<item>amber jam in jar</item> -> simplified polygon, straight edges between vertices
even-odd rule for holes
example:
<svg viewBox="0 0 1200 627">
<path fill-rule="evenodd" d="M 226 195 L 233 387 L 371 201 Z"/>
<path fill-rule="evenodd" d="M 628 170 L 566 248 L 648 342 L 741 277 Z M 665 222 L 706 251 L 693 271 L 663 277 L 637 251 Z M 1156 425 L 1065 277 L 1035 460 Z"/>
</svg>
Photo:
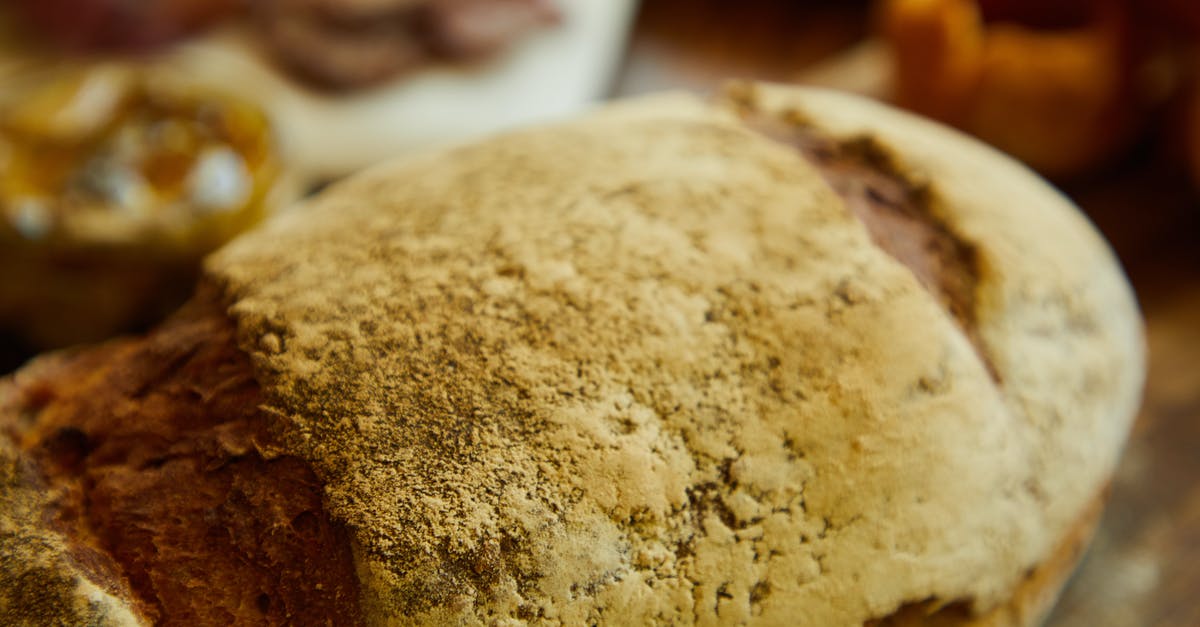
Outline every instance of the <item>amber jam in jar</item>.
<svg viewBox="0 0 1200 627">
<path fill-rule="evenodd" d="M 126 64 L 98 64 L 90 66 L 28 72 L 4 79 L 6 87 L 0 101 L 0 329 L 32 336 L 31 343 L 41 346 L 94 339 L 126 326 L 126 319 L 152 317 L 148 312 L 162 310 L 160 295 L 187 292 L 200 257 L 260 220 L 277 201 L 281 170 L 269 120 L 258 107 L 233 97 L 183 85 L 179 77 Z"/>
</svg>

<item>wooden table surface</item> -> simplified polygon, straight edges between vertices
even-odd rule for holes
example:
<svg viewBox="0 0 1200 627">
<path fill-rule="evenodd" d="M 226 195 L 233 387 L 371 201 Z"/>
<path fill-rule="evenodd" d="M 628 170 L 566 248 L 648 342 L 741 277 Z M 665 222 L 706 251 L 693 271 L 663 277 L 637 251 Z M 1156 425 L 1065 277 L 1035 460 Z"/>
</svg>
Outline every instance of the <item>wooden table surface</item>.
<svg viewBox="0 0 1200 627">
<path fill-rule="evenodd" d="M 1146 321 L 1151 363 L 1144 405 L 1113 485 L 1111 500 L 1093 546 L 1047 624 L 1054 627 L 1200 627 L 1200 196 L 1177 166 L 1165 161 L 1152 146 L 1146 146 L 1091 179 L 1064 184 L 1064 190 L 1080 204 L 1111 241 L 1136 288 Z M 711 91 L 729 76 L 784 81 L 796 79 L 806 68 L 861 41 L 869 32 L 866 2 L 803 2 L 779 0 L 644 0 L 624 66 L 613 88 L 614 97 L 671 88 Z"/>
</svg>

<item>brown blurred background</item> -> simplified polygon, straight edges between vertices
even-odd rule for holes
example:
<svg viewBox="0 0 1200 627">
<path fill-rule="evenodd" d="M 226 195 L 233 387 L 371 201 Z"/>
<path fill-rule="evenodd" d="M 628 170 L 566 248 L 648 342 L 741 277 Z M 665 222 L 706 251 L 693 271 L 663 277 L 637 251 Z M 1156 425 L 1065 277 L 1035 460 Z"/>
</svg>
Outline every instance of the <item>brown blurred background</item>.
<svg viewBox="0 0 1200 627">
<path fill-rule="evenodd" d="M 1056 627 L 1200 626 L 1200 199 L 1191 151 L 1200 150 L 1200 138 L 1188 119 L 1196 114 L 1193 75 L 1200 59 L 1193 26 L 1200 2 L 1001 2 L 979 3 L 1004 18 L 1025 12 L 1033 34 L 1060 38 L 1029 43 L 1007 33 L 1007 49 L 993 53 L 1015 66 L 1011 74 L 1031 82 L 1028 86 L 997 79 L 976 98 L 1025 97 L 1026 109 L 1006 102 L 1004 130 L 1031 126 L 1011 118 L 1022 112 L 1080 120 L 1086 111 L 1106 110 L 1070 132 L 1090 142 L 1083 154 L 1038 155 L 1065 140 L 1033 124 L 1032 138 L 1000 138 L 1042 160 L 1058 185 L 1080 204 L 1113 245 L 1132 280 L 1146 320 L 1150 360 L 1144 407 L 1112 488 L 1112 500 L 1092 549 L 1047 624 Z M 929 28 L 929 21 L 956 23 L 954 15 L 883 17 L 881 3 L 902 10 L 912 2 L 644 0 L 614 96 L 671 88 L 712 91 L 728 76 L 832 85 L 896 100 L 899 78 L 880 39 L 887 28 Z M 997 130 L 985 116 L 953 113 L 940 116 L 995 141 Z M 942 50 L 905 51 L 927 75 L 936 75 L 938 55 L 955 49 L 952 41 Z M 1038 103 L 1045 81 L 1076 82 L 1076 90 L 1051 94 Z M 1058 53 L 1067 58 L 1064 78 L 1055 75 L 1055 59 L 1044 58 Z M 969 2 L 917 3 L 942 6 L 951 12 Z M 915 102 L 909 105 L 933 110 L 942 102 Z M 1062 9 L 1067 15 L 1045 15 L 1046 6 Z M 1117 12 L 1093 18 L 1094 9 Z M 1101 29 L 1094 20 L 1114 20 Z M 902 32 L 892 42 L 906 46 Z M 941 76 L 943 88 L 954 77 Z"/>
</svg>

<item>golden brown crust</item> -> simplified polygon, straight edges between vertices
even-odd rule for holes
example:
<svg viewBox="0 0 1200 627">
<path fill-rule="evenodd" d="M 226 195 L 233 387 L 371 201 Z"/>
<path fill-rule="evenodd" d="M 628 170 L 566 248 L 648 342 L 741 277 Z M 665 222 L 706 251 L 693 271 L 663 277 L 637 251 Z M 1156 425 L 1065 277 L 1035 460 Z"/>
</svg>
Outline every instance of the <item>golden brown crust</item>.
<svg viewBox="0 0 1200 627">
<path fill-rule="evenodd" d="M 888 616 L 868 621 L 863 627 L 1015 627 L 1040 624 L 1049 613 L 1063 588 L 1082 558 L 1099 522 L 1107 497 L 1107 487 L 1082 513 L 1048 558 L 1031 570 L 1016 587 L 1011 599 L 983 615 L 973 616 L 968 603 L 930 600 L 907 604 Z"/>
<path fill-rule="evenodd" d="M 299 620 L 337 624 L 359 624 L 358 591 L 346 535 L 323 511 L 321 486 L 305 462 L 279 452 L 267 417 L 258 409 L 260 393 L 245 355 L 235 347 L 232 326 L 213 290 L 204 290 L 188 307 L 144 339 L 117 342 L 69 355 L 51 356 L 16 376 L 15 387 L 22 424 L 6 413 L 4 423 L 50 496 L 44 517 L 63 538 L 67 555 L 90 581 L 119 593 L 127 583 L 126 601 L 141 619 L 164 625 L 213 624 L 289 624 Z"/>
<path fill-rule="evenodd" d="M 926 182 L 945 225 L 979 250 L 976 318 L 982 351 L 974 351 L 964 329 L 907 267 L 879 247 L 815 169 L 793 151 L 750 132 L 730 113 L 689 101 L 631 103 L 558 128 L 537 129 L 388 166 L 338 185 L 305 209 L 220 252 L 207 268 L 231 298 L 241 346 L 252 355 L 270 406 L 290 428 L 286 446 L 311 462 L 328 489 L 331 511 L 350 522 L 369 616 L 378 621 L 479 624 L 503 618 L 552 624 L 597 621 L 860 623 L 924 598 L 964 599 L 981 616 L 1009 599 L 1027 571 L 1047 557 L 1109 472 L 1129 423 L 1141 374 L 1136 310 L 1111 254 L 1068 204 L 1026 171 L 958 135 L 849 98 L 782 89 L 763 98 L 764 112 L 794 96 L 794 108 L 837 138 L 867 136 L 890 153 L 909 181 Z M 988 373 L 990 357 L 1004 388 Z"/>
</svg>

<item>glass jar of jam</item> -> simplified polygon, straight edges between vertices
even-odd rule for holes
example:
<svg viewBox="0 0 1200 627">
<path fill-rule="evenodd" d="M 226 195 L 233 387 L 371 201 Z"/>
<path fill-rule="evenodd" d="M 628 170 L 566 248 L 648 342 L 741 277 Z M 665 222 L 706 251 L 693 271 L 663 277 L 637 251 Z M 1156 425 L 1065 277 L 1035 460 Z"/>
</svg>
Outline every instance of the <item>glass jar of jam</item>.
<svg viewBox="0 0 1200 627">
<path fill-rule="evenodd" d="M 44 348 L 96 339 L 152 321 L 174 306 L 188 293 L 201 257 L 260 220 L 283 199 L 283 177 L 269 120 L 258 108 L 232 97 L 187 86 L 174 77 L 126 64 L 97 64 L 88 66 L 24 72 L 5 78 L 6 89 L 0 100 L 0 329 L 33 347 Z"/>
</svg>

